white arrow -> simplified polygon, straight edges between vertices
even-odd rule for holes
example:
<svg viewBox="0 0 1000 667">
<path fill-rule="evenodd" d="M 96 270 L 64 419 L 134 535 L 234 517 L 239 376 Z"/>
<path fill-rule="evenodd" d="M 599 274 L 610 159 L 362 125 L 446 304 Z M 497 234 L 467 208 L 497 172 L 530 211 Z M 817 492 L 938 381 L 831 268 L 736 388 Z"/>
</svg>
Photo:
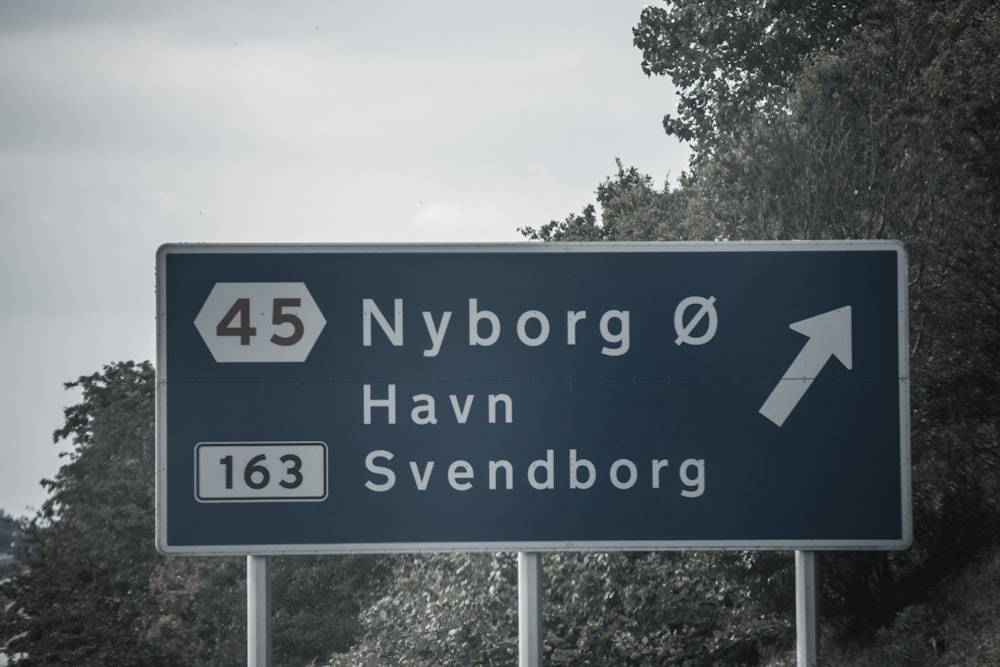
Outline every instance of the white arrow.
<svg viewBox="0 0 1000 667">
<path fill-rule="evenodd" d="M 804 335 L 809 339 L 762 406 L 759 412 L 780 428 L 802 398 L 816 377 L 831 357 L 835 357 L 850 371 L 852 363 L 851 306 L 845 306 L 789 325 L 790 329 Z"/>
</svg>

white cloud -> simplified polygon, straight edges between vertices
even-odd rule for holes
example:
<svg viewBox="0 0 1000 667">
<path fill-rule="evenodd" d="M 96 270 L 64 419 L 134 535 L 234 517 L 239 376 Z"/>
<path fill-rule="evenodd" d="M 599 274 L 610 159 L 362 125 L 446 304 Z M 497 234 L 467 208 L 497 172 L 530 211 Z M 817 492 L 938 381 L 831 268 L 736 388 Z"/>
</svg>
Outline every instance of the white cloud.
<svg viewBox="0 0 1000 667">
<path fill-rule="evenodd" d="M 429 229 L 437 231 L 444 230 L 454 230 L 461 229 L 463 222 L 467 223 L 470 219 L 470 215 L 459 205 L 432 202 L 421 208 L 414 221 L 414 226 L 420 229 Z"/>
<path fill-rule="evenodd" d="M 457 241 L 472 241 L 481 240 L 484 236 L 513 241 L 520 240 L 514 233 L 516 222 L 499 207 L 487 202 L 473 206 L 450 203 L 432 202 L 422 206 L 413 221 L 413 228 L 417 235 L 428 241 L 443 241 L 451 239 Z"/>
</svg>

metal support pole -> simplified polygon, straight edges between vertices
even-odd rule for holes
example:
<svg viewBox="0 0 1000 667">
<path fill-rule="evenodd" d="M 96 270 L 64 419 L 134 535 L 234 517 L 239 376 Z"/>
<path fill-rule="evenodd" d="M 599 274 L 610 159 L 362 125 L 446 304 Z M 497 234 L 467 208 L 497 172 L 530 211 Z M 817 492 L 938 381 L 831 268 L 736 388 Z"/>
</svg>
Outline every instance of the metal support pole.
<svg viewBox="0 0 1000 667">
<path fill-rule="evenodd" d="M 542 661 L 543 620 L 541 606 L 541 554 L 533 552 L 518 552 L 518 603 L 519 625 L 519 667 L 541 667 Z"/>
<path fill-rule="evenodd" d="M 797 644 L 797 667 L 816 667 L 818 663 L 818 595 L 816 567 L 816 551 L 797 551 L 795 553 L 796 585 L 796 622 Z"/>
<path fill-rule="evenodd" d="M 271 667 L 272 634 L 270 558 L 266 556 L 249 555 L 247 561 L 247 667 Z"/>
</svg>

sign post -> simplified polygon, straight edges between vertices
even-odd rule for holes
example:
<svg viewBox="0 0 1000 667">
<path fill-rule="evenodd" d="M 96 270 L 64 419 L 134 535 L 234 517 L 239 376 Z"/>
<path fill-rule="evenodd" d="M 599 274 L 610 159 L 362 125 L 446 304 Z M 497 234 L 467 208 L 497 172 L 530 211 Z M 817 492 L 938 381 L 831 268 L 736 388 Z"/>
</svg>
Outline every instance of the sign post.
<svg viewBox="0 0 1000 667">
<path fill-rule="evenodd" d="M 249 555 L 247 559 L 247 637 L 248 667 L 271 667 L 272 629 L 270 560 L 268 556 Z"/>
<path fill-rule="evenodd" d="M 522 552 L 518 552 L 518 610 L 519 632 L 519 667 L 542 667 L 542 650 L 544 635 L 543 613 L 541 604 L 542 592 L 542 577 L 541 554 L 534 552 Z"/>
<path fill-rule="evenodd" d="M 815 667 L 818 662 L 818 587 L 816 567 L 817 552 L 797 550 L 795 554 L 796 586 L 796 608 L 797 666 L 802 667 Z"/>
</svg>

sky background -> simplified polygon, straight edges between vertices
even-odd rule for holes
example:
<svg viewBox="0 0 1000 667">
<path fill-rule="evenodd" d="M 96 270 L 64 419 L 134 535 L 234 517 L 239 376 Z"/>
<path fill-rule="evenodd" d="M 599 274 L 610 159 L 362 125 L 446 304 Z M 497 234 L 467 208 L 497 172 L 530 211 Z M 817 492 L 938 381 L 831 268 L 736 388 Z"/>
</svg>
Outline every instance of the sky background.
<svg viewBox="0 0 1000 667">
<path fill-rule="evenodd" d="M 644 77 L 631 32 L 646 2 L 631 0 L 516 0 L 483 3 L 475 0 L 250 2 L 19 1 L 0 0 L 0 424 L 0 508 L 16 516 L 31 515 L 47 497 L 38 481 L 55 476 L 69 443 L 52 444 L 52 433 L 63 424 L 62 409 L 81 397 L 62 385 L 118 360 L 155 360 L 154 266 L 156 249 L 165 242 L 279 243 L 522 242 L 518 228 L 559 220 L 593 202 L 596 186 L 616 171 L 615 158 L 650 175 L 658 185 L 678 177 L 687 164 L 687 149 L 663 134 L 661 119 L 677 105 L 668 80 Z"/>
</svg>

